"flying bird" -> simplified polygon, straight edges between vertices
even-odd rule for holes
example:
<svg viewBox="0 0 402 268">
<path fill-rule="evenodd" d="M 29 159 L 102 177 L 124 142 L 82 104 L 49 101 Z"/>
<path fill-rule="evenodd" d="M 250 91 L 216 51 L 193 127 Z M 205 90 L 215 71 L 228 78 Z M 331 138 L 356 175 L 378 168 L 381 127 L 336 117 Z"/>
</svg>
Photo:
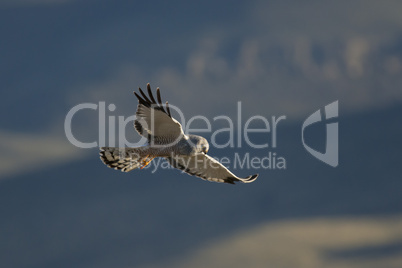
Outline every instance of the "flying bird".
<svg viewBox="0 0 402 268">
<path fill-rule="evenodd" d="M 134 92 L 135 95 L 138 99 L 138 103 L 134 125 L 136 131 L 147 139 L 147 145 L 141 147 L 131 148 L 100 147 L 100 157 L 104 164 L 111 168 L 125 172 L 139 168 L 143 168 L 151 162 L 156 157 L 162 157 L 166 159 L 170 165 L 187 173 L 201 178 L 208 181 L 233 184 L 237 182 L 249 183 L 255 181 L 259 174 L 252 175 L 245 178 L 240 178 L 235 175 L 218 161 L 208 155 L 209 145 L 206 139 L 200 136 L 184 134 L 181 124 L 172 117 L 168 103 L 162 103 L 159 87 L 156 91 L 157 101 L 155 99 L 151 90 L 150 84 L 148 82 L 147 87 L 148 96 L 139 88 L 140 95 Z"/>
</svg>

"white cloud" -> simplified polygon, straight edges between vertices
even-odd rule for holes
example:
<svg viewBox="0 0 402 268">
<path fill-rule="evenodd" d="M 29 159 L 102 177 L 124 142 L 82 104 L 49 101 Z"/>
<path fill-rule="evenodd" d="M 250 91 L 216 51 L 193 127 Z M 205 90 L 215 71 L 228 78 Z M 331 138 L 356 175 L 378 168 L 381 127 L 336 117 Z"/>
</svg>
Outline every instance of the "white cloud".
<svg viewBox="0 0 402 268">
<path fill-rule="evenodd" d="M 387 47 L 392 46 L 399 34 L 402 26 L 402 18 L 398 12 L 402 6 L 402 2 L 396 1 L 383 2 L 370 0 L 366 1 L 355 1 L 310 2 L 294 1 L 258 1 L 253 3 L 244 16 L 241 27 L 235 29 L 227 24 L 218 25 L 214 29 L 204 28 L 193 37 L 196 44 L 187 54 L 184 62 L 158 65 L 147 73 L 134 63 L 123 65 L 103 80 L 79 86 L 87 95 L 75 95 L 76 103 L 85 100 L 105 100 L 116 104 L 121 114 L 132 115 L 135 111 L 135 98 L 131 95 L 131 91 L 150 82 L 153 87 L 159 86 L 165 99 L 181 108 L 186 116 L 201 114 L 211 117 L 223 114 L 234 115 L 237 101 L 242 101 L 246 116 L 261 114 L 265 116 L 278 115 L 287 115 L 289 120 L 297 120 L 335 100 L 340 100 L 343 114 L 385 106 L 402 101 L 402 91 L 398 89 L 402 86 L 402 60 L 398 53 L 385 52 Z M 100 39 L 109 34 L 110 29 L 103 33 L 98 32 Z"/>
<path fill-rule="evenodd" d="M 283 268 L 287 267 L 310 268 L 319 268 L 323 267 L 334 268 L 402 267 L 402 256 L 398 254 L 392 254 L 381 256 L 368 256 L 356 258 L 335 258 L 331 253 L 352 251 L 372 247 L 380 247 L 395 244 L 399 245 L 402 240 L 402 216 L 395 217 L 367 218 L 328 218 L 297 220 L 287 220 L 269 223 L 213 241 L 210 241 L 183 258 L 163 263 L 162 267 L 191 267 L 195 268 L 204 267 L 236 268 L 245 267 L 268 267 Z M 145 268 L 160 267 L 150 265 Z"/>
<path fill-rule="evenodd" d="M 137 65 L 124 65 L 105 79 L 81 87 L 80 94 L 74 97 L 75 105 L 80 101 L 97 101 L 101 100 L 116 104 L 121 114 L 130 115 L 135 113 L 136 101 L 131 90 L 136 90 L 138 86 L 145 87 L 146 82 L 151 82 L 151 86 L 161 88 L 163 98 L 173 104 L 180 107 L 186 116 L 201 114 L 211 117 L 223 114 L 231 116 L 235 114 L 236 103 L 242 100 L 245 116 L 260 114 L 265 116 L 278 115 L 286 115 L 291 120 L 297 120 L 335 100 L 339 100 L 345 114 L 375 107 L 385 106 L 402 100 L 402 91 L 397 90 L 397 84 L 402 85 L 400 59 L 396 56 L 385 56 L 375 49 L 376 45 L 372 45 L 363 37 L 346 38 L 340 49 L 336 48 L 340 44 L 321 43 L 305 37 L 296 39 L 294 43 L 268 42 L 259 37 L 243 40 L 234 58 L 226 58 L 222 52 L 230 45 L 221 40 L 206 36 L 189 54 L 183 70 L 173 65 L 160 66 L 150 73 L 143 73 Z M 314 45 L 322 45 L 324 52 L 324 59 L 319 63 L 315 60 L 312 52 Z M 276 59 L 274 54 L 277 47 L 281 48 L 285 59 Z M 379 81 L 386 81 L 382 87 L 372 83 L 371 77 L 378 77 Z M 382 58 L 377 66 L 378 58 Z"/>
<path fill-rule="evenodd" d="M 88 155 L 83 150 L 79 150 L 72 145 L 63 137 L 59 137 L 52 135 L 38 135 L 7 132 L 2 131 L 0 134 L 0 146 L 1 150 L 0 159 L 0 179 L 8 178 L 17 175 L 31 172 L 38 169 L 47 168 L 63 163 L 80 159 Z"/>
</svg>

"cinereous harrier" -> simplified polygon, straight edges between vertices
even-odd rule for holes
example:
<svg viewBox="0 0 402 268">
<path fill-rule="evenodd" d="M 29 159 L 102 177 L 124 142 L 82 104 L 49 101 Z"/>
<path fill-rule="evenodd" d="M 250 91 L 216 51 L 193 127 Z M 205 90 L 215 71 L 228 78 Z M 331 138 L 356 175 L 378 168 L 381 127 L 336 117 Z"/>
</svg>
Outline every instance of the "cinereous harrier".
<svg viewBox="0 0 402 268">
<path fill-rule="evenodd" d="M 194 135 L 185 135 L 182 128 L 181 124 L 171 116 L 168 102 L 164 105 L 162 104 L 159 87 L 157 90 L 157 102 L 154 98 L 149 84 L 147 84 L 148 97 L 139 87 L 140 95 L 134 92 L 139 102 L 136 113 L 135 128 L 139 134 L 147 138 L 148 142 L 146 146 L 131 148 L 102 147 L 100 153 L 100 158 L 108 167 L 127 172 L 140 167 L 141 169 L 150 163 L 156 157 L 163 157 L 174 167 L 180 169 L 189 174 L 197 176 L 205 180 L 217 182 L 234 184 L 234 182 L 240 182 L 247 183 L 252 182 L 257 179 L 258 174 L 244 178 L 240 178 L 235 175 L 215 159 L 207 155 L 209 145 L 206 139 L 200 136 Z"/>
</svg>

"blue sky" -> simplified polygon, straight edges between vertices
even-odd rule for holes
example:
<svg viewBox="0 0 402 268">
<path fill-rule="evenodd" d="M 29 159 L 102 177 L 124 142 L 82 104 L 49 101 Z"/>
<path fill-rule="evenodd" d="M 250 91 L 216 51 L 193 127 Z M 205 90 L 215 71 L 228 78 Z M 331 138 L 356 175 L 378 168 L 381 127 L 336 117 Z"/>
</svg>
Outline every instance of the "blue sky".
<svg viewBox="0 0 402 268">
<path fill-rule="evenodd" d="M 251 190 L 221 190 L 238 197 L 248 198 L 261 207 L 241 211 L 259 220 L 255 231 L 237 233 L 239 226 L 217 238 L 189 247 L 192 254 L 169 261 L 170 267 L 203 264 L 199 259 L 214 258 L 208 250 L 208 243 L 227 246 L 234 241 L 256 241 L 259 234 L 271 234 L 272 240 L 276 229 L 259 212 L 272 210 L 280 215 L 285 213 L 290 227 L 277 230 L 284 235 L 290 230 L 299 230 L 294 234 L 303 241 L 303 234 L 308 228 L 302 222 L 292 222 L 292 215 L 299 215 L 297 209 L 288 213 L 275 211 L 275 204 L 286 204 L 291 210 L 292 196 L 285 200 L 280 200 L 295 183 L 305 192 L 294 191 L 296 203 L 307 204 L 303 216 L 307 217 L 310 208 L 320 210 L 320 204 L 313 203 L 318 199 L 333 198 L 330 208 L 337 208 L 338 201 L 326 189 L 358 189 L 365 177 L 375 173 L 376 164 L 388 170 L 387 178 L 397 178 L 395 151 L 402 146 L 393 133 L 400 133 L 400 106 L 402 99 L 402 1 L 355 0 L 351 1 L 204 1 L 196 2 L 182 1 L 0 0 L 0 76 L 2 99 L 0 107 L 0 147 L 5 154 L 0 155 L 0 180 L 7 179 L 2 186 L 18 197 L 25 191 L 19 191 L 20 181 L 30 185 L 26 177 L 31 175 L 38 180 L 37 191 L 46 190 L 48 181 L 40 174 L 54 174 L 59 170 L 76 172 L 72 177 L 92 178 L 92 172 L 104 177 L 108 170 L 86 170 L 87 162 L 78 167 L 74 166 L 78 161 L 91 161 L 98 152 L 75 148 L 65 139 L 64 120 L 69 109 L 80 103 L 105 101 L 116 105 L 115 115 L 129 116 L 135 113 L 137 102 L 131 91 L 150 83 L 153 88 L 160 87 L 163 99 L 180 108 L 186 116 L 203 115 L 210 119 L 219 115 L 236 116 L 236 102 L 241 101 L 245 117 L 258 114 L 266 117 L 286 115 L 290 130 L 299 129 L 303 120 L 315 111 L 339 99 L 340 120 L 348 118 L 349 122 L 341 125 L 341 170 L 329 170 L 306 158 L 299 162 L 312 165 L 302 170 L 289 168 L 292 175 L 300 173 L 320 187 L 319 193 L 303 188 L 302 182 L 278 173 L 271 178 L 276 189 L 269 188 L 269 197 Z M 378 186 L 381 194 L 376 200 L 395 205 L 378 205 L 379 210 L 396 210 L 401 203 L 396 194 L 387 196 L 384 189 L 393 189 L 392 183 L 376 184 L 371 177 L 362 192 L 363 197 L 349 198 L 359 204 Z M 195 194 L 188 206 L 194 205 L 201 210 L 202 191 L 209 192 L 211 185 L 200 186 L 200 193 L 196 192 L 190 182 L 182 186 L 163 184 L 167 191 L 162 199 L 152 199 L 153 208 L 166 197 L 174 204 L 168 193 L 179 198 L 184 189 Z M 88 112 L 75 119 L 74 133 L 89 140 L 97 138 L 97 114 Z M 340 226 L 354 226 L 353 230 L 359 229 L 352 207 L 349 211 L 345 200 L 339 213 L 347 218 L 340 220 Z M 323 247 L 346 248 L 351 245 L 345 240 L 337 243 L 336 237 L 331 236 L 332 244 L 308 244 L 318 253 Z M 363 245 L 371 241 L 381 244 L 383 236 L 357 235 L 349 243 Z M 103 210 L 92 200 L 82 208 L 82 215 Z M 19 234 L 24 234 L 25 228 L 18 229 L 19 221 L 11 218 L 3 224 Z M 65 174 L 60 180 L 67 185 L 65 195 L 70 193 L 68 189 L 79 189 L 84 186 L 73 180 L 71 186 Z M 339 231 L 327 217 L 322 223 L 312 222 L 335 233 Z M 111 200 L 110 211 L 116 211 L 110 192 L 104 191 L 98 198 L 106 203 Z M 314 255 L 305 262 L 299 261 L 300 267 L 309 267 L 307 263 L 319 263 L 323 259 Z M 124 225 L 131 210 L 127 204 L 129 210 L 123 219 L 107 222 L 112 226 Z M 280 146 L 287 152 L 293 152 L 293 145 L 301 143 L 298 139 Z M 393 218 L 383 222 L 393 235 L 400 232 L 392 226 Z M 219 187 L 211 191 L 212 200 L 220 200 Z M 149 194 L 153 193 L 155 185 L 149 181 L 144 184 Z M 128 182 L 117 175 L 116 189 Z M 305 153 L 302 148 L 297 148 L 294 163 Z M 218 219 L 237 219 L 235 207 L 230 209 L 231 217 Z M 181 211 L 179 206 L 174 214 L 186 223 L 192 219 L 180 218 Z M 382 124 L 388 130 L 386 138 L 380 137 Z M 221 207 L 202 211 L 213 216 Z M 309 255 L 301 247 L 294 251 L 301 256 Z M 60 258 L 68 258 L 69 251 L 59 250 Z M 366 231 L 380 235 L 382 226 Z M 315 168 L 324 179 L 315 181 Z M 85 201 L 86 192 L 74 193 Z M 356 180 L 348 183 L 349 176 L 356 176 Z M 50 186 L 57 193 L 59 184 Z M 266 208 L 259 200 L 269 201 Z M 280 140 L 290 140 L 292 133 Z M 219 155 L 232 152 L 218 150 Z M 88 162 L 92 169 L 98 163 Z M 106 186 L 110 182 L 103 177 L 103 182 Z M 365 127 L 377 127 L 375 132 Z M 359 215 L 370 208 L 362 208 Z M 362 219 L 367 223 L 376 219 Z M 202 226 L 203 221 L 198 221 L 196 226 Z M 32 202 L 41 202 L 40 196 Z M 241 246 L 232 249 L 242 251 Z M 147 180 L 154 175 L 146 174 Z M 372 116 L 378 121 L 370 122 Z"/>
<path fill-rule="evenodd" d="M 79 103 L 104 101 L 116 104 L 116 115 L 131 116 L 135 110 L 135 99 L 131 92 L 149 81 L 153 87 L 161 87 L 164 98 L 181 109 L 186 116 L 202 115 L 211 118 L 218 115 L 235 115 L 237 102 L 242 101 L 244 116 L 259 114 L 268 117 L 286 115 L 289 122 L 296 122 L 328 103 L 339 100 L 343 115 L 394 105 L 401 102 L 402 42 L 402 20 L 398 12 L 401 4 L 397 1 L 339 1 L 335 2 L 307 1 L 230 1 L 189 3 L 185 1 L 170 2 L 158 1 L 149 2 L 133 1 L 34 1 L 0 1 L 0 14 L 2 45 L 0 52 L 0 63 L 3 103 L 0 108 L 0 130 L 9 133 L 44 136 L 53 136 L 57 141 L 64 138 L 63 122 L 68 110 Z M 91 137 L 98 134 L 87 130 L 98 128 L 93 114 L 83 115 L 77 119 L 77 131 Z"/>
<path fill-rule="evenodd" d="M 129 104 L 132 90 L 147 83 L 161 87 L 171 102 L 179 106 L 188 113 L 214 115 L 241 99 L 249 108 L 248 113 L 285 114 L 295 116 L 340 98 L 345 112 L 393 104 L 401 98 L 398 88 L 401 66 L 401 19 L 397 13 L 399 2 L 391 0 L 385 4 L 374 1 L 360 1 L 332 3 L 287 1 L 252 1 L 247 3 L 239 1 L 189 4 L 185 1 L 168 4 L 162 1 L 149 3 L 133 1 L 118 1 L 113 4 L 109 1 L 14 1 L 6 1 L 1 4 L 2 37 L 1 64 L 3 89 L 6 93 L 2 112 L 13 110 L 12 114 L 2 118 L 2 127 L 18 130 L 29 130 L 52 127 L 67 108 L 78 102 L 104 100 L 116 101 L 124 112 L 133 112 Z M 13 124 L 9 117 L 17 119 L 23 115 L 27 118 L 25 124 Z M 25 109 L 32 111 L 28 116 Z M 199 100 L 190 103 L 191 98 Z"/>
</svg>

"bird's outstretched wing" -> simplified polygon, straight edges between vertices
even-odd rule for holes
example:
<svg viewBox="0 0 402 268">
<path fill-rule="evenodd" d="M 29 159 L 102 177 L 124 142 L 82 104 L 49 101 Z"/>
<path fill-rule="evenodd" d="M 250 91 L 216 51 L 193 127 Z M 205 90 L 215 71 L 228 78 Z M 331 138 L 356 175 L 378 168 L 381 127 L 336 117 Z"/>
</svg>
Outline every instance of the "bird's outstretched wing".
<svg viewBox="0 0 402 268">
<path fill-rule="evenodd" d="M 161 144 L 167 144 L 179 140 L 184 134 L 181 124 L 171 116 L 170 110 L 167 101 L 165 106 L 162 104 L 160 92 L 159 88 L 157 88 L 157 103 L 152 93 L 149 82 L 147 85 L 148 96 L 139 88 L 140 95 L 135 92 L 134 93 L 138 99 L 139 103 L 137 107 L 136 118 L 134 125 L 135 128 L 139 134 L 147 138 L 149 142 L 152 141 Z"/>
<path fill-rule="evenodd" d="M 174 167 L 182 170 L 187 173 L 201 178 L 205 180 L 216 182 L 227 183 L 233 184 L 236 182 L 240 182 L 247 183 L 252 182 L 258 178 L 258 174 L 252 175 L 245 178 L 240 178 L 235 175 L 219 162 L 213 158 L 205 154 L 199 154 L 191 156 L 185 156 L 175 157 L 177 156 L 170 157 L 166 157 L 169 163 Z"/>
</svg>

